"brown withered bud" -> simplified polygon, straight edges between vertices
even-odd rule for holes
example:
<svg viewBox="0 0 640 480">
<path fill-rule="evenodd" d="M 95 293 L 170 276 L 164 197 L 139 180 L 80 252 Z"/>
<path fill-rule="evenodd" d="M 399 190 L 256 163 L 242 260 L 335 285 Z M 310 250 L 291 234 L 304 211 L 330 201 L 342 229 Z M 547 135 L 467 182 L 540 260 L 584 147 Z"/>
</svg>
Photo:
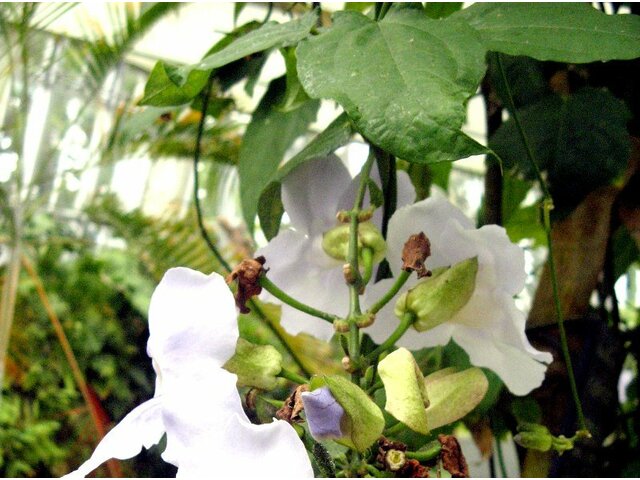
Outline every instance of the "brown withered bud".
<svg viewBox="0 0 640 480">
<path fill-rule="evenodd" d="M 431 271 L 426 268 L 424 262 L 431 255 L 430 242 L 427 236 L 422 232 L 411 235 L 404 245 L 402 255 L 402 262 L 403 260 L 402 270 L 411 272 L 414 271 L 418 274 L 418 278 L 422 278 L 426 276 L 431 276 Z"/>
<path fill-rule="evenodd" d="M 402 478 L 428 478 L 430 477 L 429 473 L 430 469 L 428 467 L 421 465 L 419 461 L 415 459 L 407 459 L 403 467 L 397 472 L 396 476 Z"/>
<path fill-rule="evenodd" d="M 300 414 L 304 408 L 301 393 L 309 391 L 309 386 L 305 384 L 298 386 L 285 401 L 283 406 L 275 413 L 276 418 L 283 420 L 291 424 L 303 422 Z"/>
<path fill-rule="evenodd" d="M 469 478 L 469 472 L 467 463 L 460 446 L 455 436 L 441 434 L 437 437 L 442 446 L 440 457 L 441 458 L 443 467 L 451 474 L 452 478 Z"/>
<path fill-rule="evenodd" d="M 236 266 L 226 278 L 226 282 L 229 284 L 237 279 L 238 288 L 235 297 L 236 304 L 241 313 L 247 313 L 251 310 L 246 306 L 246 302 L 252 297 L 260 294 L 262 288 L 259 283 L 259 279 L 264 270 L 263 266 L 266 261 L 264 256 L 260 256 L 254 259 L 246 259 Z"/>
</svg>

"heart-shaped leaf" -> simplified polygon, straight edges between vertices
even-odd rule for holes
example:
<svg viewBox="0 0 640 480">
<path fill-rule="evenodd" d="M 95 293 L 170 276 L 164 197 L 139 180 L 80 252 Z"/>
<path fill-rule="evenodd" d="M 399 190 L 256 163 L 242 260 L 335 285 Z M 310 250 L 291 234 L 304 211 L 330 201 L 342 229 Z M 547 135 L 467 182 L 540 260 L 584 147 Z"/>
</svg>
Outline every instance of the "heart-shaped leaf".
<svg viewBox="0 0 640 480">
<path fill-rule="evenodd" d="M 361 133 L 376 145 L 399 157 L 412 162 L 425 163 L 454 160 L 485 152 L 485 148 L 459 130 L 466 117 L 464 102 L 475 92 L 485 70 L 484 56 L 485 50 L 477 33 L 463 21 L 450 17 L 440 20 L 428 19 L 421 10 L 394 8 L 379 23 L 357 12 L 348 11 L 335 13 L 333 26 L 320 35 L 301 42 L 298 48 L 298 74 L 303 87 L 312 98 L 331 98 L 340 103 Z"/>
</svg>

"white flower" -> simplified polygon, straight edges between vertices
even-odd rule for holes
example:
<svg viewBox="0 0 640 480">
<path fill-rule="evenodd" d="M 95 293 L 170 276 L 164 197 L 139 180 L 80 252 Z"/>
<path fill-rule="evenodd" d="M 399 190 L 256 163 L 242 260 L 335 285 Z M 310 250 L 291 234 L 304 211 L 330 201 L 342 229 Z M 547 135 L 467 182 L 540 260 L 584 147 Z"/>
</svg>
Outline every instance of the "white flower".
<svg viewBox="0 0 640 480">
<path fill-rule="evenodd" d="M 178 476 L 246 475 L 259 476 L 314 477 L 306 450 L 292 427 L 282 420 L 263 425 L 252 424 L 244 413 L 236 386 L 236 376 L 221 368 L 234 353 L 238 336 L 237 316 L 232 295 L 221 276 L 214 273 L 208 276 L 186 268 L 176 268 L 167 272 L 152 296 L 149 314 L 150 336 L 147 349 L 157 374 L 155 396 L 132 411 L 104 437 L 90 458 L 69 476 L 85 476 L 110 458 L 126 459 L 137 455 L 143 446 L 147 448 L 159 442 L 164 433 L 167 437 L 167 447 L 161 457 L 178 468 Z"/>
<path fill-rule="evenodd" d="M 360 177 L 352 179 L 347 169 L 337 156 L 331 155 L 305 163 L 291 172 L 282 182 L 282 202 L 290 220 L 290 227 L 282 230 L 267 246 L 258 250 L 257 255 L 264 255 L 267 260 L 268 276 L 276 285 L 297 300 L 323 311 L 339 316 L 344 316 L 348 313 L 349 297 L 342 268 L 344 263 L 328 256 L 322 249 L 322 234 L 338 225 L 336 215 L 339 210 L 350 210 L 353 206 Z M 333 325 L 325 321 L 298 311 L 287 305 L 282 305 L 281 325 L 291 334 L 305 332 L 323 340 L 329 340 L 334 333 Z M 414 192 L 406 172 L 398 172 L 397 205 L 406 205 L 414 200 Z M 263 289 L 260 299 L 274 303 L 282 303 Z M 371 221 L 380 228 L 381 222 L 381 212 L 379 208 Z M 375 165 L 371 175 L 374 180 L 380 178 Z M 369 202 L 366 196 L 365 205 Z"/>
<path fill-rule="evenodd" d="M 531 346 L 525 334 L 525 315 L 515 307 L 513 296 L 522 290 L 525 281 L 524 254 L 521 248 L 510 242 L 503 227 L 488 225 L 477 230 L 467 217 L 443 197 L 432 197 L 415 204 L 398 209 L 390 219 L 387 238 L 387 257 L 392 273 L 397 276 L 401 268 L 401 254 L 403 246 L 410 235 L 423 231 L 431 241 L 431 254 L 426 263 L 429 269 L 447 266 L 478 256 L 478 268 L 475 289 L 468 303 L 448 321 L 430 330 L 420 332 L 410 329 L 396 344 L 412 350 L 446 344 L 452 339 L 468 353 L 472 364 L 493 370 L 514 394 L 523 396 L 542 383 L 546 369 L 544 364 L 553 361 L 550 353 L 538 351 Z M 399 323 L 393 312 L 395 300 L 378 312 L 375 323 L 365 331 L 378 343 L 384 342 Z M 370 305 L 388 290 L 394 280 L 388 279 L 368 287 L 363 304 Z M 419 282 L 413 274 L 403 291 Z"/>
</svg>

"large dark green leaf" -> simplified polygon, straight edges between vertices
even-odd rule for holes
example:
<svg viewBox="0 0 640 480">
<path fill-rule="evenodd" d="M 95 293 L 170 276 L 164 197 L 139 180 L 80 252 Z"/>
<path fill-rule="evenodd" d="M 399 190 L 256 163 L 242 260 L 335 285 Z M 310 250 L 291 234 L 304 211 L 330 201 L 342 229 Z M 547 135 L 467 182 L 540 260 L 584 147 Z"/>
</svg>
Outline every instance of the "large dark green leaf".
<svg viewBox="0 0 640 480">
<path fill-rule="evenodd" d="M 249 230 L 253 232 L 253 225 L 261 193 L 269 184 L 278 167 L 294 140 L 306 132 L 310 123 L 314 120 L 320 103 L 315 100 L 309 101 L 292 111 L 286 112 L 278 111 L 276 107 L 283 97 L 285 89 L 285 77 L 280 77 L 272 82 L 253 115 L 252 119 L 246 130 L 240 150 L 238 168 L 240 179 L 240 193 L 243 212 Z"/>
<path fill-rule="evenodd" d="M 553 3 L 549 2 L 523 3 L 478 3 L 452 16 L 466 19 L 480 34 L 487 49 L 514 55 L 526 55 L 537 59 L 576 63 L 585 63 L 617 59 L 632 59 L 640 56 L 640 18 L 636 15 L 607 15 L 598 11 L 586 3 Z"/>
<path fill-rule="evenodd" d="M 484 57 L 485 51 L 475 31 L 463 21 L 451 17 L 441 20 L 430 20 L 421 10 L 398 8 L 391 10 L 380 23 L 356 12 L 337 12 L 334 17 L 334 24 L 322 34 L 302 42 L 298 47 L 298 72 L 301 83 L 312 98 L 331 98 L 341 104 L 360 132 L 376 145 L 397 156 L 412 162 L 425 163 L 454 160 L 475 154 L 486 153 L 486 149 L 459 130 L 466 116 L 464 103 L 475 91 L 485 71 Z"/>
<path fill-rule="evenodd" d="M 221 49 L 215 51 L 208 55 L 197 64 L 178 68 L 166 66 L 163 62 L 158 62 L 152 72 L 145 88 L 144 96 L 139 104 L 156 106 L 177 105 L 188 102 L 199 93 L 204 86 L 211 70 L 225 65 L 253 54 L 276 47 L 283 47 L 295 44 L 307 36 L 316 21 L 317 15 L 315 11 L 305 14 L 302 18 L 281 24 L 270 22 L 236 39 Z"/>
<path fill-rule="evenodd" d="M 565 99 L 555 95 L 551 95 L 536 103 L 520 110 L 521 122 L 531 144 L 537 162 L 541 169 L 546 170 L 551 192 L 559 215 L 566 213 L 578 204 L 584 196 L 596 188 L 609 182 L 622 172 L 627 163 L 630 145 L 626 125 L 628 113 L 623 103 L 607 91 L 586 88 Z M 490 146 L 503 160 L 506 168 L 514 167 L 530 178 L 535 177 L 514 122 L 510 120 L 503 124 L 490 141 Z"/>
</svg>

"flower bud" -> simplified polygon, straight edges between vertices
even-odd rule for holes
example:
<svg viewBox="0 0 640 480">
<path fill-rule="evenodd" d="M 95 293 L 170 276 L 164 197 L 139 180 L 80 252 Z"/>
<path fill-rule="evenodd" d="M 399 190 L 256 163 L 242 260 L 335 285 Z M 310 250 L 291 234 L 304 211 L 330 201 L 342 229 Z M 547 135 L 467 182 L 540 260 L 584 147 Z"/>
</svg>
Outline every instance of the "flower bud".
<svg viewBox="0 0 640 480">
<path fill-rule="evenodd" d="M 336 227 L 324 233 L 322 244 L 323 250 L 330 256 L 338 260 L 345 261 L 348 253 L 350 232 L 350 225 L 344 224 Z M 370 248 L 373 252 L 373 262 L 378 263 L 384 258 L 386 251 L 386 245 L 383 236 L 375 226 L 369 222 L 358 223 L 358 247 L 359 251 L 363 248 Z"/>
<path fill-rule="evenodd" d="M 395 314 L 401 319 L 405 313 L 411 313 L 415 315 L 416 319 L 413 325 L 416 330 L 425 331 L 433 328 L 449 320 L 466 305 L 474 291 L 478 265 L 477 257 L 473 257 L 446 268 L 434 270 L 433 276 L 427 278 L 399 297 L 395 307 Z"/>
<path fill-rule="evenodd" d="M 349 323 L 344 319 L 335 319 L 333 322 L 334 330 L 338 333 L 347 333 L 349 330 Z"/>
<path fill-rule="evenodd" d="M 514 441 L 519 445 L 525 448 L 537 450 L 545 452 L 552 448 L 553 437 L 545 426 L 539 424 L 529 423 L 523 423 L 518 426 L 519 433 L 514 437 Z"/>
</svg>

